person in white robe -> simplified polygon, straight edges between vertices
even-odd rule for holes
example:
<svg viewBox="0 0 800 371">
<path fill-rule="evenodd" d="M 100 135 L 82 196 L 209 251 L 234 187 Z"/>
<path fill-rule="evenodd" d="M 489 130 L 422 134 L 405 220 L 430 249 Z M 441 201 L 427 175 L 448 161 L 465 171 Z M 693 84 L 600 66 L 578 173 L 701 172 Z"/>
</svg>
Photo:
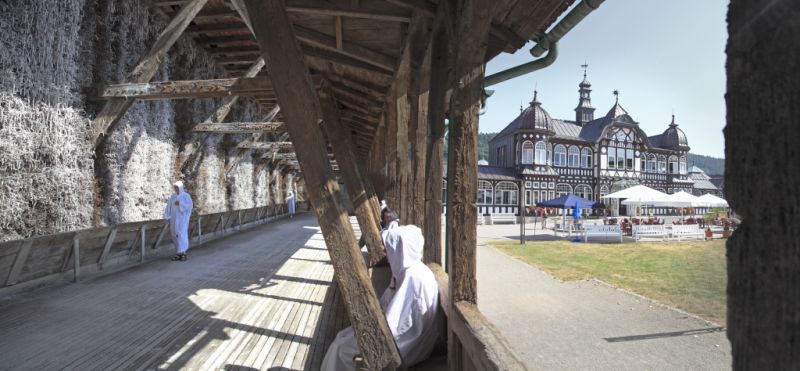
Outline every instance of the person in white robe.
<svg viewBox="0 0 800 371">
<path fill-rule="evenodd" d="M 191 196 L 184 191 L 184 185 L 182 181 L 178 181 L 173 184 L 175 193 L 170 198 L 167 203 L 164 213 L 164 219 L 169 221 L 171 238 L 176 248 L 176 254 L 171 260 L 187 260 L 186 252 L 189 247 L 189 222 L 193 208 L 193 202 Z"/>
<path fill-rule="evenodd" d="M 392 273 L 392 283 L 382 296 L 380 302 L 388 323 L 405 366 L 410 367 L 428 358 L 439 337 L 436 323 L 438 307 L 438 285 L 432 272 L 422 261 L 424 239 L 421 229 L 413 225 L 390 228 L 382 233 L 388 259 Z M 356 365 L 353 359 L 359 352 L 353 328 L 349 327 L 339 333 L 326 353 L 321 370 L 326 371 L 334 371 L 355 370 Z"/>
<path fill-rule="evenodd" d="M 295 213 L 296 196 L 295 196 L 293 192 L 290 191 L 287 198 L 286 199 L 287 207 L 290 218 L 292 218 Z"/>
</svg>

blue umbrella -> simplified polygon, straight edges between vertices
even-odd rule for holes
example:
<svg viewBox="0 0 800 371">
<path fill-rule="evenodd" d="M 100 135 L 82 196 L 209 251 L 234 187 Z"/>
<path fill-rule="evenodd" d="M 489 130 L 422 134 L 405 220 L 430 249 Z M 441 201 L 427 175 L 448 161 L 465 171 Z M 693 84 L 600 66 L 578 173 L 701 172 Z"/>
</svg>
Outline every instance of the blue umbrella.
<svg viewBox="0 0 800 371">
<path fill-rule="evenodd" d="M 581 207 L 578 201 L 577 203 L 577 200 L 573 209 L 573 218 L 577 220 L 578 219 L 580 219 L 581 215 Z"/>
<path fill-rule="evenodd" d="M 591 208 L 597 203 L 580 197 L 573 194 L 567 194 L 554 199 L 544 201 L 537 203 L 537 206 L 544 207 L 559 208 L 563 209 L 573 207 L 576 205 L 580 206 L 582 208 Z"/>
</svg>

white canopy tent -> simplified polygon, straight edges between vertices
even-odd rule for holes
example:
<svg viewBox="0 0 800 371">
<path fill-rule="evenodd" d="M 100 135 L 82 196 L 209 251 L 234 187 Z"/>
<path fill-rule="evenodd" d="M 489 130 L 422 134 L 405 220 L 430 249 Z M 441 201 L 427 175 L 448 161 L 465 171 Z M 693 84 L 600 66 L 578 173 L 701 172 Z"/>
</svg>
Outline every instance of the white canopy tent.
<svg viewBox="0 0 800 371">
<path fill-rule="evenodd" d="M 641 205 L 649 205 L 655 202 L 661 202 L 666 201 L 669 195 L 659 191 L 643 185 L 636 185 L 617 192 L 601 197 L 605 199 L 626 199 L 620 204 L 625 205 L 637 206 L 637 213 Z M 615 215 L 618 214 L 615 205 Z"/>
<path fill-rule="evenodd" d="M 705 194 L 698 197 L 698 200 L 703 203 L 703 206 L 708 207 L 729 207 L 728 202 L 724 199 L 719 197 L 712 194 Z"/>
<path fill-rule="evenodd" d="M 705 202 L 700 201 L 697 196 L 695 196 L 684 191 L 680 191 L 673 194 L 665 194 L 662 199 L 658 199 L 638 201 L 629 199 L 622 202 L 623 205 L 642 205 L 658 207 L 702 207 L 707 206 Z"/>
</svg>

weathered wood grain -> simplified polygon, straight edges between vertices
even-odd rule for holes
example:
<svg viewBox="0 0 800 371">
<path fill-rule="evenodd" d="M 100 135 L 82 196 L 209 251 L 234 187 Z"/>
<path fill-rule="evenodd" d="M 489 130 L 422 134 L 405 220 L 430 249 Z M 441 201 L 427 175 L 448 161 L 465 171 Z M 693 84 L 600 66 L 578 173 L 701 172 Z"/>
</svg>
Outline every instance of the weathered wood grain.
<svg viewBox="0 0 800 371">
<path fill-rule="evenodd" d="M 238 133 L 258 133 L 262 132 L 267 133 L 285 132 L 284 122 L 227 122 L 225 123 L 219 122 L 217 123 L 198 123 L 191 131 L 198 132 L 223 133 L 229 133 L 233 134 Z"/>
<path fill-rule="evenodd" d="M 174 99 L 209 98 L 233 96 L 253 96 L 258 95 L 269 96 L 273 94 L 270 79 L 258 76 L 247 78 L 235 78 L 204 80 L 173 81 L 146 83 L 136 83 L 108 85 L 99 90 L 96 96 L 103 99 L 116 98 L 133 98 L 141 100 Z"/>
<path fill-rule="evenodd" d="M 292 141 L 304 150 L 297 153 L 304 172 L 308 196 L 312 204 L 329 250 L 337 279 L 340 283 L 361 352 L 370 366 L 375 369 L 398 368 L 402 362 L 370 281 L 355 240 L 346 215 L 338 200 L 338 186 L 332 176 L 322 135 L 317 126 L 319 121 L 319 104 L 308 70 L 303 61 L 303 54 L 297 42 L 291 24 L 285 11 L 285 2 L 278 0 L 246 0 L 245 3 L 275 86 L 275 90 L 282 107 Z"/>
</svg>

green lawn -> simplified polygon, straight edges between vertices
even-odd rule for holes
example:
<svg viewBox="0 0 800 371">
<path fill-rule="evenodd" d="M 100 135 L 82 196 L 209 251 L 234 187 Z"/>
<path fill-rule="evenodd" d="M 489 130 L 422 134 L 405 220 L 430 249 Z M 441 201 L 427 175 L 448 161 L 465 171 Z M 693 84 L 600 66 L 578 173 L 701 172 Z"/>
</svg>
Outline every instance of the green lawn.
<svg viewBox="0 0 800 371">
<path fill-rule="evenodd" d="M 718 323 L 724 324 L 726 313 L 726 283 L 725 240 L 718 239 L 709 241 L 663 243 L 659 242 L 612 244 L 575 243 L 564 241 L 529 242 L 522 246 L 518 242 L 498 241 L 490 244 L 497 249 L 537 267 L 564 281 L 569 281 L 596 278 L 616 286 L 681 309 Z"/>
</svg>

